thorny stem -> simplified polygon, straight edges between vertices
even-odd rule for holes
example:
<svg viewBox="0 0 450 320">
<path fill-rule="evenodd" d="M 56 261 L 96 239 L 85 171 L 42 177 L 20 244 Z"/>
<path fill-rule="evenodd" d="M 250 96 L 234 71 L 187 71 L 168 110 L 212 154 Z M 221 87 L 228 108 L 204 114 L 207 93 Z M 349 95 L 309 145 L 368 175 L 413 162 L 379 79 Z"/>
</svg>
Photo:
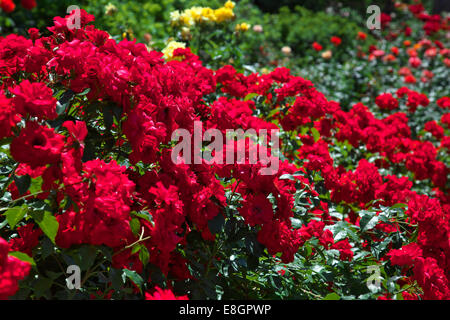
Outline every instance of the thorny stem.
<svg viewBox="0 0 450 320">
<path fill-rule="evenodd" d="M 31 194 L 20 197 L 9 202 L 10 203 L 14 203 L 18 202 L 22 200 L 25 200 L 31 197 L 45 193 L 53 191 L 59 191 L 67 187 L 84 182 L 84 180 L 70 184 L 61 186 L 56 189 L 44 190 Z M 0 211 L 7 210 L 9 209 L 7 208 L 0 208 Z"/>
<path fill-rule="evenodd" d="M 237 180 L 237 182 L 233 191 L 232 192 L 232 193 L 230 197 L 230 204 L 231 204 L 237 188 L 240 182 L 240 180 Z"/>
<path fill-rule="evenodd" d="M 144 233 L 144 227 L 142 227 L 141 232 L 139 239 L 131 244 L 126 246 L 120 250 L 113 254 L 113 256 L 114 256 L 121 253 L 126 250 L 131 248 L 135 246 L 135 245 L 150 239 L 151 237 L 152 236 L 143 237 Z"/>
</svg>

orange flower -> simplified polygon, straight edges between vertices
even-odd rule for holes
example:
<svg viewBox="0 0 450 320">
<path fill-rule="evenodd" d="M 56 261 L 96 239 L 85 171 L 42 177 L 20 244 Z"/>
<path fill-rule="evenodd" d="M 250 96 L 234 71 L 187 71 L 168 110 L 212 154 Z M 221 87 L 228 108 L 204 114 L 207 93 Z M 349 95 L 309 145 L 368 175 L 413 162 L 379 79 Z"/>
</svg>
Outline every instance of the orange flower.
<svg viewBox="0 0 450 320">
<path fill-rule="evenodd" d="M 363 33 L 365 32 L 358 31 L 357 36 L 357 38 L 361 40 L 365 40 L 367 38 L 367 34 Z"/>
<path fill-rule="evenodd" d="M 417 50 L 421 48 L 422 46 L 422 44 L 421 43 L 417 43 L 412 47 L 416 50 Z"/>
<path fill-rule="evenodd" d="M 411 45 L 411 41 L 409 40 L 405 40 L 403 43 L 403 45 L 407 47 Z"/>
</svg>

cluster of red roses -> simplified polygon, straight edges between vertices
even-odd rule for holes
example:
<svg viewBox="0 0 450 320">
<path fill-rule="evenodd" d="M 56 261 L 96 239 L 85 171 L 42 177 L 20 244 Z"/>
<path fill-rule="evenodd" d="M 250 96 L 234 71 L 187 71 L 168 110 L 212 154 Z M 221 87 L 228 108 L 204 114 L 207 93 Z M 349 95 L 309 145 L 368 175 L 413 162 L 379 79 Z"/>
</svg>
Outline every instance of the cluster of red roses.
<svg viewBox="0 0 450 320">
<path fill-rule="evenodd" d="M 446 22 L 439 14 L 431 15 L 427 14 L 424 7 L 422 3 L 413 4 L 408 6 L 408 10 L 416 16 L 416 17 L 424 22 L 423 29 L 427 35 L 431 35 L 439 31 L 443 27 Z"/>
<path fill-rule="evenodd" d="M 16 6 L 13 0 L 1 0 L 0 3 L 0 5 L 1 9 L 7 13 L 13 12 L 14 11 Z M 31 10 L 37 6 L 36 0 L 21 0 L 20 3 L 24 9 Z"/>
<path fill-rule="evenodd" d="M 321 134 L 317 141 L 312 135 L 299 135 L 303 144 L 298 151 L 297 157 L 304 160 L 304 169 L 320 171 L 325 180 L 326 187 L 331 193 L 331 200 L 336 203 L 344 202 L 357 205 L 362 209 L 372 204 L 374 200 L 383 199 L 374 206 L 392 206 L 399 203 L 407 203 L 409 208 L 408 213 L 412 225 L 417 223 L 419 232 L 417 242 L 400 250 L 391 250 L 392 264 L 414 266 L 414 272 L 411 279 L 417 281 L 424 291 L 423 298 L 438 299 L 450 299 L 449 253 L 450 243 L 450 199 L 448 195 L 447 178 L 449 171 L 445 164 L 437 159 L 437 152 L 442 149 L 448 155 L 448 137 L 444 137 L 444 129 L 435 121 L 426 122 L 425 127 L 442 144 L 436 148 L 431 142 L 420 139 L 412 139 L 407 113 L 397 112 L 383 119 L 377 119 L 366 106 L 360 103 L 354 105 L 349 112 L 344 112 L 336 102 L 328 101 L 312 87 L 311 83 L 303 79 L 290 76 L 288 69 L 277 69 L 269 75 L 259 77 L 252 75 L 246 77 L 235 72 L 232 67 L 228 66 L 218 70 L 219 80 L 223 85 L 222 90 L 236 97 L 243 97 L 252 91 L 266 96 L 268 100 L 273 100 L 272 94 L 265 90 L 269 76 L 281 81 L 285 84 L 274 92 L 277 98 L 275 103 L 284 104 L 287 97 L 296 97 L 293 103 L 287 105 L 288 109 L 287 113 L 279 113 L 275 116 L 285 131 L 298 131 L 303 126 L 310 124 Z M 314 235 L 324 247 L 339 248 L 342 258 L 351 258 L 350 244 L 345 240 L 333 245 L 333 235 L 327 230 L 323 232 L 324 223 L 333 224 L 333 219 L 327 213 L 327 207 L 323 205 L 320 211 L 323 222 L 312 222 L 298 230 L 296 238 L 283 237 L 295 245 L 304 243 L 305 235 Z M 356 148 L 364 144 L 368 152 L 380 154 L 381 158 L 372 163 L 362 158 L 355 171 L 347 171 L 342 167 L 334 167 L 332 158 L 329 153 L 329 147 L 337 141 L 347 141 Z M 387 168 L 391 166 L 400 166 L 414 173 L 415 180 L 431 179 L 435 187 L 436 199 L 421 195 L 411 190 L 413 183 L 406 177 L 399 178 L 394 175 L 381 176 L 377 168 Z M 408 96 L 405 104 L 411 113 L 415 112 L 419 106 L 427 107 L 430 103 L 426 95 L 402 87 L 396 92 L 399 99 Z M 377 96 L 376 103 L 381 108 L 393 110 L 399 107 L 399 101 L 388 93 Z M 258 212 L 269 218 L 271 209 L 270 203 L 259 200 Z M 436 104 L 443 109 L 449 108 L 449 97 L 441 97 Z M 357 212 L 352 212 L 346 220 L 357 225 L 360 219 Z M 277 229 L 266 233 L 267 239 L 283 238 Z M 388 230 L 397 230 L 393 226 L 380 222 L 377 228 Z M 448 112 L 441 117 L 441 124 L 449 128 Z M 242 208 L 244 217 L 248 215 L 251 205 L 247 204 Z M 405 293 L 404 298 L 418 298 Z M 412 255 L 408 248 L 414 248 L 414 255 Z M 405 255 L 411 258 L 406 260 Z"/>
<path fill-rule="evenodd" d="M 282 262 L 289 263 L 304 242 L 315 236 L 324 248 L 339 250 L 341 260 L 353 259 L 352 246 L 347 239 L 335 242 L 331 231 L 324 228 L 337 220 L 328 213 L 328 204 L 322 201 L 312 212 L 319 218 L 296 230 L 291 224 L 297 182 L 307 185 L 310 195 L 318 195 L 306 174 L 307 170 L 320 173 L 334 203 L 344 202 L 365 208 L 376 199 L 375 206 L 407 203 L 411 225 L 418 224 L 418 242 L 390 253 L 392 264 L 413 265 L 412 279 L 423 288 L 423 298 L 450 298 L 450 199 L 446 187 L 448 168 L 436 158 L 438 150 L 431 142 L 412 139 L 407 114 L 399 112 L 379 120 L 361 102 L 344 112 L 337 102 L 329 101 L 307 80 L 291 75 L 289 69 L 279 68 L 266 75 L 243 75 L 228 65 L 216 71 L 204 67 L 198 57 L 188 49 L 177 49 L 173 55 L 178 58 L 165 63 L 160 52 L 148 51 L 145 45 L 123 40 L 118 43 L 105 33 L 88 24 L 95 18 L 81 9 L 81 29 L 69 29 L 66 22 L 72 17 L 56 18 L 49 37 L 40 37 L 38 30 L 30 29 L 30 40 L 13 34 L 0 39 L 0 68 L 3 78 L 0 97 L 0 139 L 11 137 L 10 154 L 18 164 L 15 175 L 42 179 L 42 192 L 36 195 L 27 193 L 25 197 L 46 199 L 51 191 L 56 202 L 54 215 L 59 223 L 56 244 L 62 249 L 81 244 L 104 245 L 114 249 L 113 265 L 142 272 L 144 266 L 137 253 L 127 246 L 139 239 L 130 226 L 133 212 L 147 212 L 152 219 L 140 219 L 141 244 L 149 251 L 149 262 L 177 279 L 191 279 L 186 260 L 175 250 L 178 246 L 188 246 L 187 236 L 191 230 L 199 231 L 205 240 L 215 240 L 207 222 L 222 214 L 227 204 L 225 193 L 228 189 L 243 196 L 238 212 L 250 226 L 257 227 L 257 239 L 273 255 L 281 252 Z M 175 164 L 171 159 L 170 141 L 172 132 L 180 127 L 193 132 L 194 121 L 203 121 L 204 129 L 271 129 L 280 127 L 287 132 L 294 132 L 302 143 L 298 150 L 284 154 L 289 160 L 280 161 L 279 170 L 273 175 L 261 175 L 262 164 Z M 28 266 L 7 255 L 8 249 L 31 254 L 44 233 L 31 222 L 18 228 L 18 236 L 8 244 L 0 241 L 0 297 L 11 296 L 17 288 L 17 280 L 26 276 Z M 130 166 L 120 165 L 107 154 L 88 161 L 82 160 L 92 127 L 108 127 L 114 134 L 100 134 L 100 139 L 114 139 L 111 153 L 126 154 Z M 328 148 L 345 140 L 355 148 L 364 145 L 370 153 L 378 153 L 381 157 L 373 163 L 362 158 L 354 171 L 335 165 Z M 378 169 L 397 165 L 414 173 L 417 180 L 430 179 L 435 187 L 436 199 L 411 191 L 413 183 L 406 178 L 380 174 Z M 60 85 L 76 94 L 86 95 L 84 102 L 57 113 L 58 102 L 51 89 Z M 405 94 L 410 112 L 430 104 L 426 96 L 402 87 L 397 93 L 400 100 Z M 113 104 L 121 109 L 115 123 L 99 122 L 94 106 Z M 391 95 L 385 94 L 375 100 L 381 108 L 395 110 L 400 102 Z M 448 139 L 444 137 L 437 122 L 424 128 L 443 140 L 440 148 L 448 150 Z M 255 93 L 270 110 L 255 117 L 256 103 L 247 97 Z M 57 126 L 48 123 L 69 111 L 72 118 Z M 174 295 L 156 287 L 155 293 L 147 293 L 148 299 Z M 13 181 L 8 187 L 14 199 L 24 198 Z M 360 220 L 356 211 L 345 219 L 358 226 Z M 449 97 L 444 97 L 437 103 L 443 108 L 449 108 Z M 305 127 L 319 134 L 297 134 Z M 448 112 L 440 121 L 449 127 Z M 377 227 L 389 231 L 390 225 L 380 223 Z M 282 177 L 304 172 L 293 180 Z M 220 90 L 223 96 L 210 102 Z M 277 205 L 275 211 L 269 195 Z M 228 186 L 222 181 L 234 181 Z"/>
</svg>

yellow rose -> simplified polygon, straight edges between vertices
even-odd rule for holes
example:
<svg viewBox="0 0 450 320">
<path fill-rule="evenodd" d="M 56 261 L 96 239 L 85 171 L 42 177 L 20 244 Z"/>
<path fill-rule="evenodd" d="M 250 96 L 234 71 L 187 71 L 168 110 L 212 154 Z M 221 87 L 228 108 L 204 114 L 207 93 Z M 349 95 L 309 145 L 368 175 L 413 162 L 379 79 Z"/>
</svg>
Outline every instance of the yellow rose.
<svg viewBox="0 0 450 320">
<path fill-rule="evenodd" d="M 229 1 L 229 0 L 225 3 L 224 7 L 229 9 L 233 9 L 235 7 L 235 3 L 233 1 Z"/>
<path fill-rule="evenodd" d="M 165 61 L 169 61 L 179 58 L 173 56 L 174 51 L 179 48 L 186 48 L 186 47 L 185 43 L 174 41 L 170 41 L 162 51 L 162 52 L 164 55 L 163 57 L 167 60 Z"/>
<path fill-rule="evenodd" d="M 183 25 L 188 26 L 193 26 L 195 23 L 193 18 L 190 13 L 191 12 L 183 12 L 180 17 L 180 21 L 181 21 Z"/>
<path fill-rule="evenodd" d="M 187 14 L 192 17 L 192 19 L 195 23 L 199 23 L 202 22 L 203 18 L 202 14 L 203 8 L 199 7 L 193 7 L 187 10 Z"/>
<path fill-rule="evenodd" d="M 215 20 L 214 11 L 213 9 L 206 7 L 204 8 L 202 8 L 202 12 L 201 14 L 204 20 L 210 21 L 214 21 Z"/>
<path fill-rule="evenodd" d="M 180 11 L 177 10 L 170 13 L 170 21 L 172 25 L 176 25 L 180 22 L 181 18 L 181 14 Z"/>
<path fill-rule="evenodd" d="M 229 20 L 231 20 L 234 16 L 232 9 L 231 9 L 223 7 L 218 9 L 217 8 L 214 12 L 215 16 L 215 21 L 219 23 Z"/>
<path fill-rule="evenodd" d="M 249 24 L 244 22 L 245 23 L 238 24 L 236 25 L 235 30 L 239 32 L 239 31 L 244 32 L 248 31 L 250 29 L 250 25 Z"/>
</svg>

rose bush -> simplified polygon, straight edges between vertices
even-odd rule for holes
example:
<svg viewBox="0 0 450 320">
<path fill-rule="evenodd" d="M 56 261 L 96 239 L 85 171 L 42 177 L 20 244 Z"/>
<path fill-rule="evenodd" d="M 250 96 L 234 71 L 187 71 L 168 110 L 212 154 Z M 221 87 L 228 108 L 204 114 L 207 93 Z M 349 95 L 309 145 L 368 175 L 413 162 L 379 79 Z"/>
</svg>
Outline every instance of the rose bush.
<svg viewBox="0 0 450 320">
<path fill-rule="evenodd" d="M 268 73 L 243 73 L 229 64 L 215 70 L 206 66 L 191 49 L 173 42 L 163 54 L 134 41 L 112 39 L 109 34 L 92 26 L 95 17 L 81 10 L 81 29 L 68 29 L 68 22 L 74 16 L 56 17 L 47 37 L 30 28 L 28 38 L 12 34 L 0 39 L 0 67 L 1 71 L 0 116 L 0 298 L 25 299 L 236 299 L 450 299 L 450 258 L 449 138 L 448 95 L 430 96 L 412 85 L 404 84 L 368 98 L 367 102 L 343 105 L 326 97 L 310 81 L 281 66 Z M 271 175 L 262 174 L 265 163 L 251 164 L 249 160 L 223 164 L 203 162 L 198 165 L 172 162 L 172 133 L 179 128 L 194 133 L 194 121 L 202 121 L 204 131 L 216 128 L 225 134 L 227 129 L 279 130 L 280 152 L 276 159 L 279 169 Z M 439 50 L 440 64 L 450 53 L 443 44 L 425 39 L 416 54 Z M 82 272 L 80 290 L 74 290 L 65 286 L 69 265 L 78 265 Z M 438 29 L 435 18 L 423 16 L 425 31 Z M 371 47 L 366 61 L 373 64 L 384 55 Z M 261 146 L 249 139 L 241 147 L 248 151 Z M 331 44 L 337 51 L 343 45 L 336 37 Z M 447 20 L 441 20 L 438 28 L 448 29 Z M 374 284 L 369 270 L 377 270 Z M 233 9 L 234 5 L 228 1 L 223 8 Z"/>
</svg>

